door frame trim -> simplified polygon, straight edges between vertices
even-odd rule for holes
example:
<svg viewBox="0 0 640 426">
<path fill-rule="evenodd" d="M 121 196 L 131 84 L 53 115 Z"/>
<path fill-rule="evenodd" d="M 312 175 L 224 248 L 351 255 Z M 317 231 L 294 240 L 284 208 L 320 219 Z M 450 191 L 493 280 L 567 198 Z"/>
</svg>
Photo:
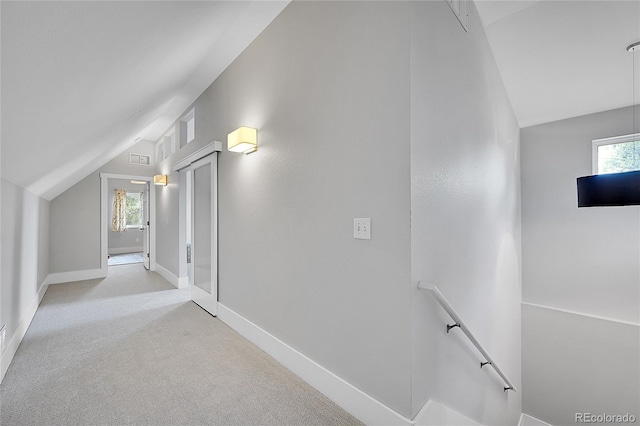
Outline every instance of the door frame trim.
<svg viewBox="0 0 640 426">
<path fill-rule="evenodd" d="M 215 252 L 215 256 L 212 260 L 212 266 L 218 272 L 218 177 L 217 173 L 218 167 L 218 152 L 222 151 L 222 142 L 217 141 L 213 141 L 173 164 L 171 170 L 178 173 L 179 187 L 179 220 L 178 255 L 179 259 L 178 272 L 179 289 L 189 285 L 188 280 L 188 269 L 186 254 L 186 221 L 192 219 L 186 217 L 186 203 L 187 199 L 186 190 L 186 172 L 192 169 L 195 163 L 208 156 L 213 154 L 212 166 L 213 184 L 212 182 L 213 196 L 214 222 L 212 225 L 213 234 L 212 239 L 212 248 Z M 216 271 L 215 284 L 218 287 L 218 277 Z M 216 291 L 218 301 L 219 303 L 219 291 Z"/>
<path fill-rule="evenodd" d="M 194 162 L 188 167 L 181 169 L 181 174 L 192 173 L 191 198 L 192 205 L 191 210 L 192 217 L 186 219 L 191 220 L 192 244 L 192 261 L 191 266 L 192 270 L 191 277 L 195 280 L 195 259 L 197 255 L 195 244 L 196 238 L 194 217 L 195 211 L 195 171 L 204 166 L 211 166 L 211 233 L 210 237 L 211 251 L 211 291 L 208 293 L 195 285 L 191 285 L 191 299 L 200 306 L 212 315 L 217 317 L 218 309 L 218 228 L 218 197 L 217 170 L 218 156 L 216 150 L 212 154 L 208 154 Z M 208 295 L 214 296 L 213 304 Z M 186 237 L 186 222 L 184 227 L 180 228 L 184 230 Z"/>
<path fill-rule="evenodd" d="M 107 173 L 100 173 L 100 223 L 101 229 L 100 236 L 101 245 L 100 249 L 101 263 L 101 272 L 107 277 L 108 265 L 107 257 L 108 253 L 108 233 L 107 229 L 108 221 L 108 183 L 109 179 L 135 180 L 147 181 L 149 184 L 149 219 L 150 223 L 149 230 L 149 271 L 156 271 L 156 212 L 155 191 L 153 187 L 153 177 L 147 176 L 127 175 Z"/>
</svg>

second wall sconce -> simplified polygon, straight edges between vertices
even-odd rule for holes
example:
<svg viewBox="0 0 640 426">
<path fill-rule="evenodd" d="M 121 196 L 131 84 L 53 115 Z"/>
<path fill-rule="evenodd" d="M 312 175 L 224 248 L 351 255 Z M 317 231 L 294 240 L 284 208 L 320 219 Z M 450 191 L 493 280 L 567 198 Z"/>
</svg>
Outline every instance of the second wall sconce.
<svg viewBox="0 0 640 426">
<path fill-rule="evenodd" d="M 228 151 L 237 152 L 248 154 L 257 151 L 257 129 L 246 127 L 241 127 L 236 130 L 228 134 Z"/>
<path fill-rule="evenodd" d="M 155 185 L 161 185 L 166 186 L 167 184 L 167 175 L 155 175 L 153 181 Z"/>
</svg>

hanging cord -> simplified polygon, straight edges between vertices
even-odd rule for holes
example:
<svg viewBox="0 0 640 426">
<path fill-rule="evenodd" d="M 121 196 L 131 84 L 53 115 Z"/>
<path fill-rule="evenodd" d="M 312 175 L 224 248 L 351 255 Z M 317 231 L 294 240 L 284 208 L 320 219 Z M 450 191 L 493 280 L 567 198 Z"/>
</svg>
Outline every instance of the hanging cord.
<svg viewBox="0 0 640 426">
<path fill-rule="evenodd" d="M 639 49 L 640 51 L 640 41 L 639 41 L 632 44 L 627 47 L 627 51 L 632 53 L 632 100 L 632 131 L 634 136 L 638 134 L 638 131 L 636 127 L 637 116 L 636 109 L 636 105 L 638 104 L 638 100 L 636 100 L 636 94 L 637 90 L 636 83 L 636 54 Z M 640 164 L 640 160 L 638 157 L 640 154 L 640 138 L 633 137 L 633 160 L 636 165 Z"/>
</svg>

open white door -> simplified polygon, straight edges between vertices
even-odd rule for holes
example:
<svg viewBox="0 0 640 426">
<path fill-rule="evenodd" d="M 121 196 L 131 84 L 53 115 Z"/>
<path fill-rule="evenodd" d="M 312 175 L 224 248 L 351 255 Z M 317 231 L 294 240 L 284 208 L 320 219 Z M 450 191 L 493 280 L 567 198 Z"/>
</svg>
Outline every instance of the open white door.
<svg viewBox="0 0 640 426">
<path fill-rule="evenodd" d="M 217 225 L 217 153 L 214 152 L 192 164 L 188 173 L 192 173 L 191 186 L 191 231 L 192 235 L 191 240 L 191 280 L 190 284 L 192 300 L 213 315 L 217 315 L 217 247 L 216 243 Z"/>
</svg>

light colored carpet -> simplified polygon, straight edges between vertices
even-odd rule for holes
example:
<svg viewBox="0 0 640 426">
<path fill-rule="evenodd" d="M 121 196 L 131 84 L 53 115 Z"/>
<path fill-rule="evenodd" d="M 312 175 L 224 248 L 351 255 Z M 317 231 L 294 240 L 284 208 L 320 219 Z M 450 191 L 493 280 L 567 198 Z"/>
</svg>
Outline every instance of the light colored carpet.
<svg viewBox="0 0 640 426">
<path fill-rule="evenodd" d="M 141 251 L 136 253 L 130 253 L 118 254 L 110 255 L 108 259 L 108 266 L 122 265 L 126 264 L 141 263 L 144 261 L 143 254 Z"/>
<path fill-rule="evenodd" d="M 134 265 L 109 268 L 109 278 L 50 286 L 0 388 L 0 425 L 11 425 L 337 425 L 360 424 L 358 421 L 255 346 L 189 300 L 188 290 L 177 290 L 157 274 Z"/>
</svg>

